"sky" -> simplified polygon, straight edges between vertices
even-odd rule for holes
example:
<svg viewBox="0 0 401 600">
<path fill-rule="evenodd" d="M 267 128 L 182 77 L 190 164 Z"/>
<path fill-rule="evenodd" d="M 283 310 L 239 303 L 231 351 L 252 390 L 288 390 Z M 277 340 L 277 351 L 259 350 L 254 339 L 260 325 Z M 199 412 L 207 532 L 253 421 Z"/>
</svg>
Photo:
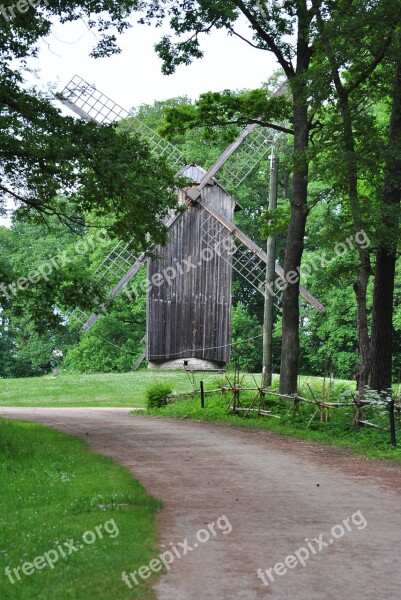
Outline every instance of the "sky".
<svg viewBox="0 0 401 600">
<path fill-rule="evenodd" d="M 180 66 L 174 75 L 166 76 L 161 73 L 161 62 L 153 47 L 168 30 L 136 24 L 119 38 L 119 44 L 122 50 L 121 54 L 106 59 L 93 59 L 89 57 L 90 51 L 97 42 L 94 32 L 89 30 L 81 20 L 75 23 L 55 26 L 53 32 L 41 46 L 41 52 L 35 64 L 40 70 L 38 83 L 43 84 L 59 80 L 61 89 L 75 73 L 92 83 L 100 90 L 127 109 L 140 105 L 181 95 L 187 95 L 193 99 L 203 92 L 227 89 L 256 88 L 260 86 L 276 68 L 274 59 L 268 52 L 252 48 L 237 37 L 228 35 L 223 31 L 216 31 L 203 38 L 204 58 L 196 61 L 190 66 Z M 249 35 L 245 23 L 239 23 L 240 32 Z"/>
<path fill-rule="evenodd" d="M 133 27 L 117 38 L 122 51 L 119 55 L 102 59 L 93 59 L 89 55 L 97 41 L 95 32 L 89 30 L 83 20 L 74 23 L 56 24 L 50 36 L 41 43 L 39 56 L 29 66 L 37 71 L 30 77 L 29 84 L 34 84 L 40 89 L 47 89 L 49 84 L 55 85 L 59 92 L 76 73 L 128 110 L 144 103 L 152 104 L 156 100 L 162 100 L 177 96 L 186 95 L 195 100 L 203 92 L 230 89 L 257 88 L 273 73 L 277 66 L 273 57 L 267 52 L 253 48 L 235 36 L 229 36 L 225 31 L 216 31 L 203 38 L 204 59 L 196 60 L 191 66 L 180 66 L 174 75 L 166 76 L 161 73 L 161 62 L 153 47 L 168 30 L 136 24 L 133 20 Z M 245 22 L 239 22 L 237 29 L 241 34 L 251 38 Z M 0 224 L 6 224 L 8 220 L 0 219 Z"/>
</svg>

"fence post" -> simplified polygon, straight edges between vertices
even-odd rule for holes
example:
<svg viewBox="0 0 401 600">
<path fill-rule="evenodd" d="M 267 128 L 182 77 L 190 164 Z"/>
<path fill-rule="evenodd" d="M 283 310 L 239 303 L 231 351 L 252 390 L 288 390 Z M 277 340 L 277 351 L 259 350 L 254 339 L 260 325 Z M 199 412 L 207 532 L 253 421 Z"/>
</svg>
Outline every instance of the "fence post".
<svg viewBox="0 0 401 600">
<path fill-rule="evenodd" d="M 202 381 L 200 381 L 200 391 L 201 403 L 201 407 L 204 408 L 204 382 Z"/>
</svg>

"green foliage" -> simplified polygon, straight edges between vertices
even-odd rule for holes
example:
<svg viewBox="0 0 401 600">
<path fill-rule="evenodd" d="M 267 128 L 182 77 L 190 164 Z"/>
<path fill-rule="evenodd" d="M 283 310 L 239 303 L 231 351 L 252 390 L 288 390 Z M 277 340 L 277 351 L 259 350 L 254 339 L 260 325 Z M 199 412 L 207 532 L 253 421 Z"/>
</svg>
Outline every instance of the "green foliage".
<svg viewBox="0 0 401 600">
<path fill-rule="evenodd" d="M 172 392 L 171 386 L 167 383 L 156 383 L 151 386 L 147 391 L 146 395 L 147 399 L 147 409 L 160 408 L 167 404 L 167 398 Z"/>
<path fill-rule="evenodd" d="M 112 595 L 117 599 L 127 598 L 127 590 L 115 584 L 116 575 L 127 568 L 138 569 L 156 555 L 155 515 L 161 503 L 148 495 L 142 485 L 135 481 L 127 470 L 108 458 L 91 453 L 83 441 L 32 423 L 14 422 L 0 419 L 0 476 L 2 491 L 0 502 L 0 524 L 4 549 L 0 556 L 0 596 L 9 600 L 57 598 L 63 600 L 79 597 L 83 600 L 91 600 Z M 4 574 L 6 565 L 12 569 L 45 553 L 71 539 L 79 542 L 84 533 L 113 520 L 116 527 L 107 528 L 111 536 L 103 529 L 104 539 L 97 538 L 92 547 L 85 546 L 66 560 L 59 559 L 55 569 L 47 568 L 12 584 Z M 136 593 L 135 598 L 149 598 L 149 585 L 141 585 Z"/>
<path fill-rule="evenodd" d="M 146 332 L 146 296 L 143 292 L 134 302 L 130 302 L 126 296 L 122 295 L 109 304 L 107 314 L 103 317 L 88 331 L 83 333 L 78 343 L 67 352 L 63 366 L 68 370 L 84 373 L 126 372 L 130 371 L 142 353 L 144 348 L 143 339 Z"/>
<path fill-rule="evenodd" d="M 301 283 L 326 306 L 323 314 L 303 304 L 301 328 L 301 372 L 317 375 L 333 370 L 336 377 L 352 379 L 355 375 L 359 359 L 356 320 L 355 294 L 353 287 L 358 267 L 358 245 L 341 208 L 334 199 L 329 198 L 320 202 L 313 210 L 309 218 L 303 261 Z M 339 252 L 336 244 L 345 244 L 346 252 Z M 371 306 L 371 288 L 369 288 L 368 306 Z"/>
<path fill-rule="evenodd" d="M 174 188 L 175 178 L 163 159 L 156 159 L 137 135 L 121 132 L 113 125 L 103 125 L 63 116 L 60 109 L 53 106 L 53 90 L 43 94 L 34 89 L 26 89 L 24 74 L 28 69 L 26 60 L 37 55 L 39 42 L 51 32 L 55 19 L 65 22 L 88 18 L 90 26 L 99 33 L 99 43 L 92 56 L 108 56 L 119 51 L 114 34 L 125 30 L 131 26 L 124 16 L 120 3 L 101 0 L 95 3 L 86 0 L 80 3 L 68 0 L 56 3 L 40 3 L 8 20 L 2 16 L 0 34 L 0 213 L 8 201 L 20 203 L 19 216 L 39 215 L 42 220 L 56 214 L 63 222 L 75 225 L 84 222 L 84 212 L 91 211 L 97 219 L 108 217 L 110 230 L 120 237 L 135 238 L 139 246 L 145 247 L 154 241 L 163 241 L 165 233 L 161 221 L 163 217 L 176 203 Z M 138 4 L 131 0 L 125 2 L 124 15 L 128 13 Z M 63 191 L 65 198 L 55 199 Z"/>
<path fill-rule="evenodd" d="M 188 129 L 199 127 L 211 127 L 233 125 L 245 125 L 256 121 L 263 126 L 277 128 L 289 132 L 288 128 L 277 124 L 291 119 L 291 103 L 286 95 L 271 99 L 265 89 L 260 89 L 234 92 L 227 90 L 223 92 L 210 92 L 202 94 L 194 104 L 190 105 L 167 108 L 165 112 L 166 118 L 166 125 L 161 128 L 161 132 L 168 137 L 177 132 L 183 133 Z"/>
<path fill-rule="evenodd" d="M 277 206 L 277 208 L 271 211 L 267 210 L 261 219 L 261 232 L 264 237 L 272 236 L 273 237 L 283 237 L 288 228 L 290 216 L 290 208 L 288 204 L 282 204 Z"/>
<path fill-rule="evenodd" d="M 238 303 L 232 310 L 232 341 L 233 343 L 231 360 L 233 364 L 239 364 L 242 370 L 250 372 L 256 372 L 261 371 L 262 359 L 262 329 L 261 324 L 256 316 L 250 314 L 242 303 Z"/>
<path fill-rule="evenodd" d="M 146 297 L 144 292 L 133 303 L 123 294 L 108 304 L 107 317 L 103 318 L 87 333 L 80 332 L 80 327 L 68 327 L 64 316 L 77 307 L 89 311 L 96 309 L 106 298 L 107 291 L 93 281 L 92 274 L 116 241 L 108 241 L 93 228 L 79 236 L 68 230 L 53 217 L 50 223 L 50 230 L 42 225 L 14 222 L 12 229 L 0 228 L 0 246 L 7 257 L 4 270 L 4 287 L 0 292 L 0 301 L 3 307 L 0 317 L 0 377 L 13 377 L 39 375 L 51 371 L 53 350 L 61 350 L 66 357 L 65 364 L 71 370 L 84 372 L 129 371 L 143 350 L 142 340 L 146 329 Z M 7 286 L 43 266 L 54 265 L 45 277 L 23 289 L 14 288 L 15 294 Z M 138 276 L 137 281 L 145 278 L 145 268 Z M 77 248 L 87 248 L 86 252 L 77 253 Z"/>
</svg>

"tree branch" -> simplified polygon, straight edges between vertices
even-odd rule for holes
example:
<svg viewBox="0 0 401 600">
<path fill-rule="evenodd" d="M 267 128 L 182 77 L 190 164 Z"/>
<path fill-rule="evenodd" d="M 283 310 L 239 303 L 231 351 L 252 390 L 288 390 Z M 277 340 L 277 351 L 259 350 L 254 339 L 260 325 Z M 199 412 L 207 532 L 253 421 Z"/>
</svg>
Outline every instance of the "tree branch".
<svg viewBox="0 0 401 600">
<path fill-rule="evenodd" d="M 337 62 L 332 48 L 330 42 L 327 37 L 325 29 L 325 23 L 320 10 L 320 3 L 316 0 L 312 0 L 313 7 L 315 11 L 317 21 L 323 44 L 329 60 L 333 79 L 338 95 L 349 96 L 373 73 L 376 68 L 382 61 L 393 39 L 394 33 L 399 24 L 401 17 L 401 11 L 399 12 L 389 35 L 386 39 L 369 66 L 356 78 L 357 79 L 346 87 L 341 80 L 340 73 L 340 66 Z"/>
<path fill-rule="evenodd" d="M 288 79 L 295 77 L 295 71 L 291 62 L 287 61 L 283 53 L 274 40 L 274 38 L 263 29 L 257 19 L 248 9 L 242 0 L 234 0 L 234 3 L 248 20 L 261 38 L 275 55 L 280 65 L 283 69 Z"/>
<path fill-rule="evenodd" d="M 221 121 L 217 120 L 207 124 L 207 127 L 234 125 L 245 126 L 249 124 L 256 124 L 266 128 L 268 128 L 284 133 L 291 135 L 294 135 L 294 131 L 288 128 L 277 124 L 264 121 L 260 119 L 235 119 L 230 121 Z"/>
<path fill-rule="evenodd" d="M 0 183 L 0 190 L 11 196 L 16 201 L 29 206 L 37 212 L 46 226 L 50 229 L 50 227 L 45 217 L 55 217 L 73 233 L 77 233 L 73 226 L 73 225 L 83 227 L 83 221 L 72 216 L 59 211 L 55 208 L 48 205 L 42 205 L 7 188 L 7 187 Z M 91 225 L 87 227 L 95 228 L 96 226 Z"/>
<path fill-rule="evenodd" d="M 232 34 L 236 36 L 243 41 L 252 47 L 252 48 L 264 51 L 270 51 L 270 52 L 272 51 L 264 48 L 261 48 L 237 32 L 232 28 L 230 28 L 229 31 L 231 31 Z"/>
<path fill-rule="evenodd" d="M 399 17 L 395 23 L 390 35 L 388 37 L 384 42 L 382 47 L 379 51 L 376 56 L 372 61 L 370 65 L 352 84 L 347 87 L 347 91 L 349 95 L 356 89 L 373 73 L 376 68 L 382 61 L 392 41 L 395 30 L 399 23 Z"/>
</svg>

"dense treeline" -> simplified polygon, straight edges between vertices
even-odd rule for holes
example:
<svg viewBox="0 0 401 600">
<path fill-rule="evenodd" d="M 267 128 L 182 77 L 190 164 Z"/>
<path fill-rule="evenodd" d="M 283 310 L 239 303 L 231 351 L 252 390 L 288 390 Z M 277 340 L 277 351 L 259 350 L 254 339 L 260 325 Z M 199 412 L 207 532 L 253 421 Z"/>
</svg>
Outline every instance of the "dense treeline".
<svg viewBox="0 0 401 600">
<path fill-rule="evenodd" d="M 106 240 L 97 232 L 84 233 L 84 238 L 97 238 L 86 253 L 76 254 L 77 244 L 82 238 L 52 218 L 50 230 L 42 224 L 27 224 L 16 219 L 11 229 L 1 228 L 1 245 L 7 252 L 14 280 L 39 267 L 51 257 L 66 251 L 72 262 L 49 274 L 49 282 L 43 281 L 12 298 L 9 307 L 2 311 L 3 334 L 0 338 L 0 369 L 2 376 L 17 377 L 44 374 L 60 363 L 65 368 L 78 371 L 129 371 L 142 351 L 146 325 L 146 298 L 143 292 L 131 303 L 124 293 L 110 305 L 108 312 L 89 332 L 82 334 L 78 326 L 72 327 L 61 321 L 52 321 L 54 304 L 65 308 L 65 298 L 53 296 L 61 283 L 69 296 L 75 291 L 78 304 L 83 286 L 89 284 L 91 273 L 115 242 Z M 303 266 L 302 282 L 328 309 L 321 315 L 305 303 L 301 304 L 300 340 L 301 344 L 300 368 L 303 373 L 318 375 L 330 369 L 340 378 L 355 378 L 359 364 L 356 309 L 353 284 L 358 267 L 358 248 L 364 247 L 374 252 L 374 233 L 367 229 L 355 236 L 346 223 L 338 193 L 324 183 L 323 171 L 317 167 L 312 170 L 309 193 L 314 205 L 308 219 Z M 263 298 L 235 274 L 234 281 L 233 338 L 232 359 L 247 370 L 261 370 L 262 346 Z M 266 206 L 269 164 L 267 158 L 234 195 L 243 208 L 236 216 L 240 226 L 263 247 L 268 232 Z M 175 135 L 173 142 L 187 158 L 207 168 L 238 130 L 214 129 L 212 138 L 199 129 Z M 288 146 L 284 142 L 280 147 L 280 189 L 279 206 L 271 225 L 278 239 L 278 259 L 282 264 L 285 250 L 285 235 L 289 214 L 286 191 L 289 156 Z M 165 108 L 181 106 L 188 108 L 190 101 L 186 98 L 175 98 L 152 106 L 141 106 L 135 112 L 136 116 L 155 129 L 162 126 Z M 276 311 L 276 324 L 274 358 L 275 368 L 279 370 L 282 325 L 280 311 Z M 396 345 L 401 345 L 401 310 L 397 308 L 394 323 Z M 38 296 L 46 328 L 39 333 L 35 326 Z M 88 290 L 94 306 L 101 297 L 101 290 Z M 372 307 L 373 287 L 371 282 L 368 294 L 368 309 Z M 396 295 L 401 294 L 401 280 L 397 274 Z M 398 373 L 398 363 L 395 359 L 394 373 Z M 58 354 L 55 350 L 63 352 L 63 360 Z M 137 277 L 146 277 L 143 270 Z"/>
<path fill-rule="evenodd" d="M 201 35 L 217 27 L 262 51 L 274 55 L 282 72 L 261 89 L 204 94 L 193 104 L 183 97 L 139 108 L 136 115 L 171 138 L 189 160 L 208 167 L 243 125 L 255 121 L 282 134 L 276 150 L 280 157 L 280 203 L 274 214 L 266 215 L 268 163 L 262 164 L 236 195 L 243 208 L 239 222 L 262 246 L 268 234 L 274 232 L 278 240 L 278 257 L 287 274 L 300 268 L 303 282 L 328 308 L 319 316 L 299 299 L 299 279 L 289 281 L 282 292 L 281 311 L 276 314 L 275 355 L 282 393 L 296 392 L 298 370 L 315 373 L 331 367 L 342 377 L 354 377 L 361 392 L 367 384 L 379 391 L 388 388 L 397 376 L 400 317 L 398 313 L 399 277 L 397 270 L 401 196 L 401 2 L 391 0 L 357 1 L 301 0 L 270 3 L 232 0 L 222 2 L 158 0 L 126 3 L 123 12 L 118 4 L 61 2 L 59 7 L 43 6 L 33 15 L 20 15 L 2 25 L 1 52 L 2 104 L 1 187 L 3 203 L 13 197 L 21 206 L 13 231 L 3 233 L 5 247 L 21 248 L 20 235 L 28 240 L 27 224 L 33 213 L 46 222 L 54 218 L 70 226 L 73 235 L 88 235 L 92 227 L 105 227 L 114 239 L 134 236 L 138 249 L 164 238 L 161 218 L 173 204 L 174 177 L 164 162 L 153 159 L 145 143 L 113 127 L 102 127 L 63 117 L 44 96 L 23 89 L 23 78 L 13 62 L 36 54 L 35 43 L 50 30 L 54 13 L 70 21 L 93 12 L 103 36 L 93 55 L 104 56 L 117 51 L 113 28 L 121 32 L 127 28 L 126 14 L 140 12 L 139 23 L 169 23 L 174 35 L 163 37 L 157 47 L 166 75 L 202 56 Z M 118 299 L 94 329 L 78 341 L 78 332 L 65 330 L 66 313 L 73 304 L 89 309 L 105 299 L 105 291 L 88 277 L 108 247 L 87 251 L 78 261 L 68 261 L 38 285 L 26 286 L 20 260 L 2 256 L 2 355 L 11 374 L 13 362 L 39 331 L 50 344 L 66 350 L 65 364 L 74 369 L 127 369 L 139 352 L 144 323 L 144 299 L 139 297 L 131 307 Z M 261 366 L 257 332 L 262 316 L 262 301 L 242 282 L 235 279 L 234 298 L 235 360 L 247 362 L 246 368 Z M 237 30 L 239 16 L 249 25 L 249 38 Z M 17 275 L 24 293 L 14 294 L 10 287 Z M 271 95 L 281 79 L 287 83 L 280 96 Z M 74 241 L 59 236 L 70 252 Z M 31 221 L 39 241 L 46 239 Z"/>
</svg>

